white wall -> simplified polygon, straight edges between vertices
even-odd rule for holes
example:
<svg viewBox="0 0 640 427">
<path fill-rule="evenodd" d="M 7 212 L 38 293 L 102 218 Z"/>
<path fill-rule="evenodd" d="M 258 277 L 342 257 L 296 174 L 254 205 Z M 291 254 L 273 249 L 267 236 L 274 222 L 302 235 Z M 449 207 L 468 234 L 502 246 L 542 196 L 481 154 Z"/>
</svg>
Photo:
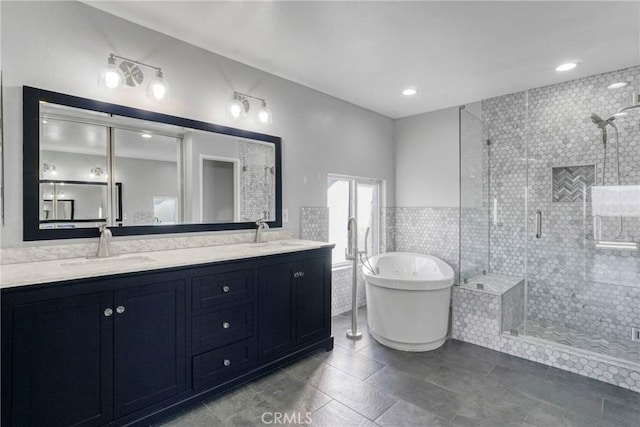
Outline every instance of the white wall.
<svg viewBox="0 0 640 427">
<path fill-rule="evenodd" d="M 394 124 L 394 136 L 396 147 L 395 159 L 396 179 L 396 207 L 457 207 L 459 203 L 459 151 L 458 106 L 396 120 Z"/>
<path fill-rule="evenodd" d="M 210 122 L 276 135 L 283 138 L 283 207 L 289 209 L 290 222 L 284 226 L 298 235 L 300 206 L 326 206 L 326 176 L 328 172 L 387 179 L 387 205 L 394 205 L 393 121 L 388 118 L 267 73 L 230 60 L 76 2 L 20 2 L 2 1 L 1 49 L 4 85 L 5 167 L 5 221 L 2 230 L 2 247 L 24 246 L 22 239 L 22 153 L 21 86 L 25 85 Z M 162 67 L 171 90 L 169 101 L 162 105 L 153 104 L 145 98 L 145 87 L 110 92 L 97 86 L 97 75 L 111 52 Z M 252 119 L 234 123 L 226 116 L 226 105 L 234 89 L 267 99 L 274 114 L 274 124 L 266 129 Z"/>
</svg>

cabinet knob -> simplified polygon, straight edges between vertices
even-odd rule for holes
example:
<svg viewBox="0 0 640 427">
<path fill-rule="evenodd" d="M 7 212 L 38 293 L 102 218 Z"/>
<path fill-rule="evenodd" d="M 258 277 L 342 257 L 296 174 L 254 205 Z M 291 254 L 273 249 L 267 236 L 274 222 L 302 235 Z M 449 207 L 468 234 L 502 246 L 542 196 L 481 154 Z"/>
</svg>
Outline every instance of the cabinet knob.
<svg viewBox="0 0 640 427">
<path fill-rule="evenodd" d="M 223 322 L 222 325 L 222 326 L 224 329 L 228 329 L 230 326 L 231 325 L 227 322 Z"/>
<path fill-rule="evenodd" d="M 300 272 L 294 272 L 294 278 L 304 277 L 302 276 L 304 276 L 304 272 L 302 271 L 298 271 Z"/>
<path fill-rule="evenodd" d="M 228 293 L 230 291 L 230 287 L 228 285 L 224 285 L 222 288 L 222 290 L 224 293 Z"/>
<path fill-rule="evenodd" d="M 299 274 L 300 277 L 303 277 L 304 275 L 304 271 L 300 271 Z"/>
<path fill-rule="evenodd" d="M 104 315 L 105 317 L 109 317 L 113 315 L 113 310 L 110 308 L 106 308 L 104 311 Z"/>
<path fill-rule="evenodd" d="M 227 367 L 231 365 L 231 361 L 228 359 L 224 359 L 224 362 L 223 363 L 225 367 Z"/>
<path fill-rule="evenodd" d="M 116 311 L 118 314 L 122 314 L 125 310 L 125 307 L 123 306 L 118 306 L 117 308 L 116 306 Z"/>
</svg>

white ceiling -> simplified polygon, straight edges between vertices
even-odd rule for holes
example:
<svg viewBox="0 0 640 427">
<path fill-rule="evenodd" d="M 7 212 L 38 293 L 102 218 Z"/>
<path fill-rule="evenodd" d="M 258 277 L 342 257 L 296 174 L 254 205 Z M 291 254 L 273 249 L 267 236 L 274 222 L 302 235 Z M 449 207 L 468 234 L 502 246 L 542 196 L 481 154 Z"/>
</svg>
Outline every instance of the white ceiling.
<svg viewBox="0 0 640 427">
<path fill-rule="evenodd" d="M 393 118 L 398 118 L 640 64 L 640 1 L 602 1 L 525 2 L 459 1 L 386 2 L 282 1 L 249 2 L 245 1 L 85 1 L 90 5 L 144 26 Z M 582 63 L 575 70 L 564 73 L 556 72 L 554 67 L 569 60 L 578 60 Z M 410 85 L 420 88 L 419 95 L 406 98 L 399 92 Z"/>
</svg>

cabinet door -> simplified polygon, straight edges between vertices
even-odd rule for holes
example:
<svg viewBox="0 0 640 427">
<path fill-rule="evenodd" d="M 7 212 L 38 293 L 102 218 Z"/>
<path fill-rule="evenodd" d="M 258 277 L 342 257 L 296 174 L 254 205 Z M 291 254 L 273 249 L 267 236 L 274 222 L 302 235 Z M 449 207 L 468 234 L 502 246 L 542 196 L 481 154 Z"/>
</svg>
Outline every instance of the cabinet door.
<svg viewBox="0 0 640 427">
<path fill-rule="evenodd" d="M 293 271 L 296 264 L 286 263 L 260 268 L 258 272 L 258 357 L 262 360 L 271 358 L 283 353 L 294 346 L 295 342 L 293 317 L 294 313 Z"/>
<path fill-rule="evenodd" d="M 328 337 L 330 333 L 330 281 L 331 267 L 326 258 L 318 258 L 299 262 L 295 280 L 296 302 L 296 343 L 300 344 L 317 339 Z"/>
<path fill-rule="evenodd" d="M 114 409 L 116 418 L 175 396 L 185 390 L 185 281 L 172 281 L 119 290 L 114 293 Z"/>
<path fill-rule="evenodd" d="M 112 318 L 104 316 L 104 309 L 112 307 L 112 292 L 101 293 L 53 299 L 41 302 L 14 306 L 13 329 L 11 425 L 38 426 L 101 425 L 112 420 L 112 362 L 112 341 L 113 325 Z"/>
</svg>

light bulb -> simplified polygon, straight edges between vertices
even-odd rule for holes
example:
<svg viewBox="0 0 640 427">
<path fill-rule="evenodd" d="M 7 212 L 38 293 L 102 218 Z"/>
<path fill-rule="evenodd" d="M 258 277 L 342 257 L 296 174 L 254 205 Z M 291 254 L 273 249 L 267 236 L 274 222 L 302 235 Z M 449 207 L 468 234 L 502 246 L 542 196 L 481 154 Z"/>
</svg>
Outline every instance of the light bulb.
<svg viewBox="0 0 640 427">
<path fill-rule="evenodd" d="M 236 93 L 234 93 L 233 97 L 229 104 L 229 113 L 232 118 L 237 119 L 245 117 L 250 107 L 247 99 L 240 95 Z"/>
<path fill-rule="evenodd" d="M 242 110 L 242 107 L 239 101 L 235 100 L 230 104 L 229 110 L 231 115 L 235 118 L 239 118 L 241 114 Z"/>
<path fill-rule="evenodd" d="M 258 114 L 258 118 L 261 123 L 265 125 L 270 125 L 272 122 L 272 116 L 271 112 L 268 108 L 266 102 L 263 102 L 261 108 L 261 109 Z"/>
<path fill-rule="evenodd" d="M 157 102 L 161 102 L 165 100 L 167 95 L 168 89 L 166 82 L 164 81 L 163 74 L 161 70 L 157 70 L 156 73 L 155 78 L 150 81 L 147 88 L 147 96 L 151 99 Z"/>
<path fill-rule="evenodd" d="M 108 58 L 108 63 L 102 71 L 99 79 L 99 83 L 109 89 L 113 89 L 119 86 L 124 79 L 122 72 L 116 65 L 116 60 L 113 56 Z"/>
</svg>

